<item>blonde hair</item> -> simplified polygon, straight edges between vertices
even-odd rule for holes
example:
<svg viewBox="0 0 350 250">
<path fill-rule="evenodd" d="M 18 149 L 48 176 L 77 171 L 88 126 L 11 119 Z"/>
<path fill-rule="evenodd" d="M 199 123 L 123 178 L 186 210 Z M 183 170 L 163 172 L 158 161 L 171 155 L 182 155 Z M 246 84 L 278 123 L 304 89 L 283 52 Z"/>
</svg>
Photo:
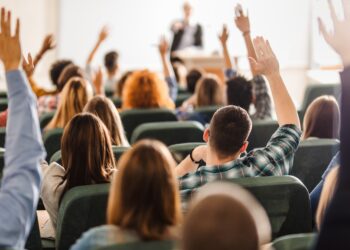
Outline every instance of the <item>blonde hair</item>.
<svg viewBox="0 0 350 250">
<path fill-rule="evenodd" d="M 82 112 L 84 107 L 88 101 L 92 98 L 92 91 L 91 87 L 87 81 L 82 78 L 78 77 L 72 77 L 67 83 L 64 87 L 61 94 L 61 99 L 54 117 L 49 124 L 45 128 L 46 131 L 50 129 L 59 128 L 64 128 L 67 124 L 73 117 L 75 115 Z"/>
<path fill-rule="evenodd" d="M 122 109 L 143 108 L 165 108 L 174 109 L 175 105 L 169 96 L 169 90 L 167 85 L 164 80 L 160 79 L 156 73 L 146 70 L 136 71 L 129 76 L 126 81 L 122 94 Z"/>
<path fill-rule="evenodd" d="M 334 167 L 328 174 L 324 182 L 324 183 L 320 198 L 316 214 L 316 225 L 318 230 L 320 230 L 326 210 L 328 207 L 331 201 L 334 194 L 334 192 L 338 182 L 338 177 L 339 167 Z"/>
<path fill-rule="evenodd" d="M 85 112 L 88 112 L 93 114 L 100 118 L 107 128 L 111 137 L 112 143 L 117 146 L 130 146 L 126 138 L 122 122 L 119 114 L 115 106 L 110 99 L 103 96 L 96 96 L 90 100 L 86 105 L 84 109 Z"/>
<path fill-rule="evenodd" d="M 144 140 L 135 144 L 132 149 L 123 154 L 118 163 L 118 171 L 114 176 L 112 183 L 108 202 L 107 215 L 107 223 L 115 225 L 123 229 L 136 231 L 142 240 L 162 240 L 169 232 L 169 227 L 178 226 L 182 217 L 181 210 L 178 182 L 174 171 L 176 164 L 169 151 L 165 145 L 157 141 L 149 140 Z"/>
<path fill-rule="evenodd" d="M 221 84 L 220 79 L 216 76 L 212 74 L 208 74 L 200 79 L 195 89 L 196 102 L 196 106 L 198 107 L 207 106 L 218 106 L 225 105 L 225 93 L 223 84 Z"/>
</svg>

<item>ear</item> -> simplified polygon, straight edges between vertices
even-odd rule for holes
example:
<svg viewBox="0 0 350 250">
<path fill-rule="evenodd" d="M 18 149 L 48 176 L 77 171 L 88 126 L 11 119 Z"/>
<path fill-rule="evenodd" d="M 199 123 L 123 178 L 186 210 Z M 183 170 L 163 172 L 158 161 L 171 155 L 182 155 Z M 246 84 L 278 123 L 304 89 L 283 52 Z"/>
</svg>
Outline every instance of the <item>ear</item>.
<svg viewBox="0 0 350 250">
<path fill-rule="evenodd" d="M 209 128 L 206 128 L 203 134 L 203 140 L 207 143 L 209 141 L 210 133 Z"/>
<path fill-rule="evenodd" d="M 246 151 L 248 147 L 249 143 L 248 141 L 245 141 L 239 151 L 240 154 Z"/>
</svg>

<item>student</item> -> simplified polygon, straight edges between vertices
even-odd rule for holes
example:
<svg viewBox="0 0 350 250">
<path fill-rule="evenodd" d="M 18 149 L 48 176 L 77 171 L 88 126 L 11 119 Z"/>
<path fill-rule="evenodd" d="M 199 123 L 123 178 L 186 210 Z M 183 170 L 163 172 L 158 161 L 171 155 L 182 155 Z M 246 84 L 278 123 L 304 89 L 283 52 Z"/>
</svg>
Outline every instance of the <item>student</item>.
<svg viewBox="0 0 350 250">
<path fill-rule="evenodd" d="M 211 183 L 200 189 L 192 200 L 190 208 L 185 219 L 182 236 L 183 239 L 182 250 L 210 250 L 214 249 L 219 250 L 259 250 L 261 246 L 270 242 L 271 234 L 271 226 L 265 210 L 251 194 L 237 185 L 230 183 L 221 183 Z"/>
<path fill-rule="evenodd" d="M 313 101 L 308 107 L 305 114 L 303 124 L 303 134 L 302 139 L 304 140 L 312 138 L 337 139 L 339 138 L 340 122 L 340 112 L 338 104 L 336 100 L 333 96 L 320 96 Z"/>
<path fill-rule="evenodd" d="M 130 146 L 126 138 L 122 122 L 119 114 L 115 106 L 111 100 L 103 96 L 96 96 L 90 100 L 85 106 L 83 111 L 86 112 L 91 113 L 99 117 L 106 126 L 110 134 L 111 140 L 113 145 L 120 146 L 126 146 L 124 147 Z"/>
<path fill-rule="evenodd" d="M 186 76 L 187 91 L 190 93 L 194 94 L 196 87 L 196 86 L 198 82 L 205 74 L 205 73 L 202 69 L 196 68 L 194 68 L 190 70 Z"/>
<path fill-rule="evenodd" d="M 47 131 L 51 129 L 60 128 L 64 128 L 67 124 L 73 117 L 75 115 L 82 112 L 84 107 L 88 102 L 93 97 L 92 90 L 88 82 L 82 78 L 76 77 L 72 77 L 67 83 L 64 87 L 61 94 L 61 99 L 56 112 L 53 118 L 50 122 L 45 128 L 44 131 Z"/>
<path fill-rule="evenodd" d="M 115 93 L 114 94 L 115 97 L 122 98 L 123 92 L 124 87 L 126 82 L 128 78 L 133 72 L 134 71 L 128 71 L 123 74 L 122 75 L 118 81 Z"/>
<path fill-rule="evenodd" d="M 174 109 L 175 105 L 173 101 L 169 95 L 169 90 L 167 85 L 165 81 L 160 78 L 156 73 L 148 70 L 143 70 L 139 71 L 136 71 L 128 77 L 123 90 L 122 103 L 122 109 L 151 108 L 163 108 Z"/>
<path fill-rule="evenodd" d="M 195 94 L 196 99 L 195 103 L 195 107 L 216 106 L 221 106 L 225 105 L 226 101 L 225 98 L 223 85 L 220 80 L 216 75 L 208 74 L 205 77 L 201 78 L 196 87 Z"/>
<path fill-rule="evenodd" d="M 350 205 L 349 201 L 350 193 L 350 156 L 348 153 L 350 149 L 350 130 L 349 132 L 350 122 L 349 110 L 350 104 L 350 33 L 349 29 L 350 25 L 350 6 L 349 1 L 343 0 L 343 5 L 344 15 L 342 19 L 338 18 L 333 5 L 331 1 L 329 1 L 332 23 L 334 27 L 331 33 L 327 31 L 323 22 L 319 18 L 319 24 L 320 30 L 326 41 L 340 57 L 344 67 L 344 71 L 340 74 L 341 80 L 342 96 L 340 105 L 341 109 L 340 153 L 340 165 L 338 179 L 338 185 L 335 191 L 333 198 L 326 211 L 318 238 L 315 250 L 330 249 L 348 249 L 350 245 Z"/>
<path fill-rule="evenodd" d="M 48 165 L 45 161 L 41 165 L 43 173 L 43 181 L 40 195 L 47 211 L 50 217 L 53 228 L 56 228 L 59 205 L 66 192 L 72 188 L 78 186 L 102 183 L 108 183 L 111 175 L 115 168 L 115 162 L 110 137 L 106 127 L 101 120 L 94 115 L 87 113 L 83 113 L 75 116 L 67 125 L 64 131 L 61 144 L 62 162 L 62 166 L 55 162 Z"/>
<path fill-rule="evenodd" d="M 11 12 L 1 8 L 0 54 L 0 59 L 3 63 L 6 74 L 9 101 L 8 122 L 6 137 L 5 165 L 1 181 L 0 192 L 0 247 L 5 248 L 24 249 L 27 238 L 32 228 L 33 221 L 39 197 L 39 191 L 41 184 L 41 172 L 39 168 L 41 160 L 45 158 L 45 152 L 42 141 L 36 107 L 36 99 L 23 72 L 19 70 L 22 56 L 20 38 L 20 24 L 17 18 L 16 31 L 12 36 L 11 27 Z"/>
<path fill-rule="evenodd" d="M 233 69 L 233 65 L 231 61 L 227 45 L 227 41 L 229 36 L 228 31 L 225 25 L 222 32 L 219 36 L 219 39 L 221 43 L 225 60 L 225 68 L 226 66 L 225 74 L 227 79 L 226 82 L 227 103 L 230 105 L 235 105 L 244 108 L 249 114 L 251 104 L 254 104 L 255 109 L 255 113 L 251 113 L 252 120 L 259 120 L 270 119 L 272 116 L 272 107 L 271 100 L 266 83 L 263 77 L 257 73 L 251 65 L 250 66 L 253 78 L 250 82 L 245 77 L 236 75 L 236 71 Z M 242 33 L 248 53 L 248 57 L 256 60 L 257 57 L 250 34 L 250 24 L 249 17 L 245 16 L 241 8 L 237 6 L 239 14 L 236 18 L 235 21 L 237 27 Z"/>
<path fill-rule="evenodd" d="M 140 241 L 174 240 L 178 239 L 178 227 L 181 221 L 181 210 L 177 179 L 174 172 L 175 162 L 166 146 L 159 142 L 150 140 L 144 140 L 135 144 L 132 149 L 123 154 L 118 164 L 118 172 L 114 175 L 110 190 L 107 211 L 107 225 L 94 228 L 83 234 L 71 249 L 76 250 L 82 249 L 87 250 L 117 244 Z"/>
<path fill-rule="evenodd" d="M 216 111 L 212 119 L 209 127 L 205 131 L 203 137 L 207 144 L 194 149 L 176 168 L 177 174 L 180 178 L 180 187 L 184 196 L 190 194 L 192 190 L 198 188 L 208 182 L 216 180 L 239 177 L 264 176 L 279 176 L 288 174 L 292 164 L 294 155 L 299 143 L 301 134 L 299 118 L 295 107 L 285 86 L 279 71 L 279 64 L 268 42 L 259 37 L 254 40 L 255 48 L 257 52 L 257 61 L 252 59 L 252 67 L 260 74 L 264 74 L 268 79 L 276 106 L 277 117 L 280 126 L 267 144 L 265 148 L 256 149 L 250 152 L 245 156 L 241 157 L 241 154 L 246 151 L 248 144 L 247 139 L 251 130 L 252 122 L 247 112 L 241 108 L 234 106 L 227 106 Z"/>
</svg>

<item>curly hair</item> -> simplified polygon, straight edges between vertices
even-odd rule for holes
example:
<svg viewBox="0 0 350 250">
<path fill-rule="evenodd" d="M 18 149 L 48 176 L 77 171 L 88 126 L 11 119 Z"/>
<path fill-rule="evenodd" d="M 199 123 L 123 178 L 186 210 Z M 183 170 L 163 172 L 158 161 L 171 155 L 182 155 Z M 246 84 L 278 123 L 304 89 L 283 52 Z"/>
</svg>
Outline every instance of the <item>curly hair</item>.
<svg viewBox="0 0 350 250">
<path fill-rule="evenodd" d="M 154 72 L 147 70 L 140 71 L 136 71 L 129 76 L 126 82 L 123 90 L 122 99 L 123 100 L 122 109 L 143 108 L 165 108 L 174 109 L 175 107 L 174 103 L 169 96 L 169 90 L 167 84 Z"/>
</svg>

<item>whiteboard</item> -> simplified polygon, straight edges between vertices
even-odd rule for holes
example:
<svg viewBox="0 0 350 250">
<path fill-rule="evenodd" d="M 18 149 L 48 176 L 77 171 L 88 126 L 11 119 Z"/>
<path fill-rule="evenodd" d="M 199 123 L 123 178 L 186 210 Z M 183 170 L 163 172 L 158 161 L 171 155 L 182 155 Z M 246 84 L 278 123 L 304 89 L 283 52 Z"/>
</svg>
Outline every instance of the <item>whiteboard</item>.
<svg viewBox="0 0 350 250">
<path fill-rule="evenodd" d="M 164 33 L 170 40 L 171 34 L 169 30 L 171 22 L 182 17 L 182 7 L 183 1 L 177 0 L 60 0 L 59 7 L 59 24 L 58 51 L 59 57 L 73 58 L 76 63 L 83 65 L 97 38 L 99 31 L 103 25 L 107 24 L 110 29 L 111 35 L 98 52 L 95 60 L 96 64 L 102 63 L 104 53 L 114 48 L 120 52 L 120 62 L 122 69 L 151 68 L 156 70 L 160 69 L 160 61 L 155 45 L 158 41 L 160 36 Z M 249 10 L 253 35 L 263 35 L 269 39 L 280 61 L 281 67 L 307 67 L 310 62 L 309 48 L 310 44 L 310 11 L 311 5 L 309 1 L 301 0 L 247 0 L 240 1 L 244 8 Z M 206 52 L 221 51 L 217 36 L 223 24 L 228 24 L 230 31 L 229 49 L 232 55 L 245 56 L 246 52 L 242 36 L 235 27 L 233 21 L 234 7 L 238 1 L 234 0 L 195 0 L 191 1 L 194 8 L 194 19 L 203 25 L 204 31 L 204 44 Z"/>
</svg>

